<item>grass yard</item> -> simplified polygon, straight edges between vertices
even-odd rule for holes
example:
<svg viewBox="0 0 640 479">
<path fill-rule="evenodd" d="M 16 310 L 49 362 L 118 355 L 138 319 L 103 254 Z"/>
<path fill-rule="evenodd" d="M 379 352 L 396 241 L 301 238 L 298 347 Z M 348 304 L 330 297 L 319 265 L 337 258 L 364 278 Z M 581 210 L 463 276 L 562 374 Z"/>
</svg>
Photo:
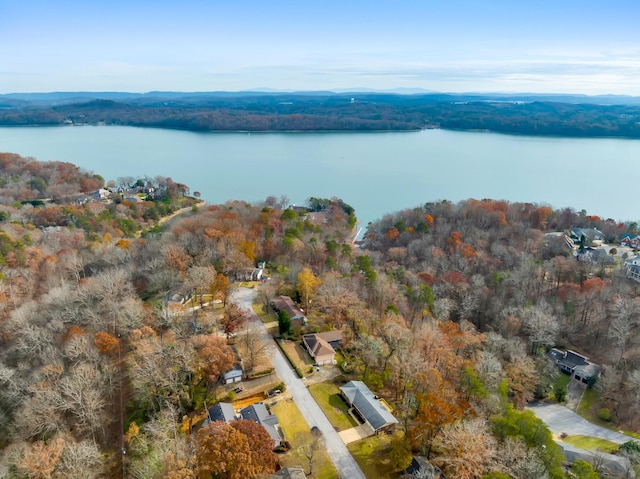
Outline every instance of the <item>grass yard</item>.
<svg viewBox="0 0 640 479">
<path fill-rule="evenodd" d="M 299 450 L 300 446 L 311 443 L 312 437 L 309 426 L 295 404 L 291 399 L 278 401 L 271 410 L 278 418 L 285 435 L 285 439 L 291 443 L 292 447 L 290 451 L 285 454 L 279 454 L 280 463 L 282 467 L 293 466 L 302 466 L 306 474 L 308 471 L 308 460 Z M 326 451 L 322 450 L 313 458 L 313 469 L 314 473 L 311 477 L 318 479 L 337 479 L 338 475 L 333 465 L 327 456 Z"/>
<path fill-rule="evenodd" d="M 209 294 L 197 294 L 192 297 L 185 303 L 186 307 L 190 308 L 200 306 L 202 302 L 202 304 L 208 303 L 212 301 L 213 299 L 213 295 Z"/>
<path fill-rule="evenodd" d="M 391 436 L 380 434 L 382 435 L 372 436 L 363 440 L 354 442 L 347 446 L 364 473 L 366 477 L 380 479 L 394 479 L 398 477 L 400 471 L 395 471 L 390 462 L 389 456 Z"/>
<path fill-rule="evenodd" d="M 594 424 L 613 430 L 620 432 L 636 439 L 640 439 L 640 434 L 633 432 L 621 430 L 613 423 L 602 420 L 597 416 L 597 412 L 600 402 L 597 391 L 591 388 L 587 388 L 584 394 L 577 410 L 577 413 L 585 419 Z"/>
<path fill-rule="evenodd" d="M 561 441 L 572 445 L 578 448 L 593 451 L 599 451 L 607 453 L 612 453 L 618 450 L 618 444 L 607 440 L 588 436 L 578 435 L 570 435 L 560 440 Z"/>
<path fill-rule="evenodd" d="M 348 408 L 339 395 L 340 392 L 338 387 L 331 383 L 324 382 L 311 385 L 308 389 L 331 423 L 336 428 L 340 431 L 359 426 L 347 413 Z"/>
<path fill-rule="evenodd" d="M 558 377 L 553 385 L 554 389 L 563 388 L 567 389 L 570 379 L 571 381 L 571 377 L 566 374 L 560 373 L 559 372 Z"/>
<path fill-rule="evenodd" d="M 594 407 L 599 400 L 597 393 L 594 389 L 587 388 L 578 407 L 577 412 L 579 415 L 591 422 L 602 426 L 601 421 L 597 416 L 597 411 L 594 411 Z"/>
<path fill-rule="evenodd" d="M 267 323 L 277 321 L 277 317 L 273 314 L 269 314 L 264 311 L 264 305 L 256 303 L 252 304 L 252 308 L 255 313 L 263 323 Z"/>
<path fill-rule="evenodd" d="M 282 347 L 287 353 L 291 359 L 304 375 L 308 372 L 309 366 L 313 365 L 313 360 L 306 350 L 304 350 L 299 341 L 282 340 L 280 343 Z"/>
</svg>

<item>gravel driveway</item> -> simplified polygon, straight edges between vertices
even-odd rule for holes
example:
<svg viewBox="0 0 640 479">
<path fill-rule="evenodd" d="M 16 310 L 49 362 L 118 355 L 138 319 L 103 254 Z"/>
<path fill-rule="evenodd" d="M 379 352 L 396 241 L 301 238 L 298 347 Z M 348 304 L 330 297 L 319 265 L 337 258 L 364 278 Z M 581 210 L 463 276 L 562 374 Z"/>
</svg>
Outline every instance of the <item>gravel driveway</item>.
<svg viewBox="0 0 640 479">
<path fill-rule="evenodd" d="M 605 439 L 618 444 L 621 444 L 633 439 L 631 437 L 603 427 L 590 423 L 576 413 L 562 406 L 556 404 L 534 403 L 526 408 L 530 410 L 540 419 L 545 422 L 552 432 L 558 434 L 566 433 L 568 435 L 583 435 Z"/>
<path fill-rule="evenodd" d="M 291 396 L 310 427 L 317 426 L 323 434 L 328 455 L 335 466 L 341 478 L 348 479 L 367 479 L 340 437 L 314 399 L 303 382 L 297 375 L 279 349 L 261 321 L 255 315 L 251 306 L 257 293 L 257 289 L 239 288 L 233 293 L 233 297 L 241 308 L 250 310 L 254 318 L 252 326 L 257 328 L 263 332 L 265 342 L 270 345 L 269 350 L 273 351 L 271 359 L 278 374 L 287 387 L 287 391 Z"/>
</svg>

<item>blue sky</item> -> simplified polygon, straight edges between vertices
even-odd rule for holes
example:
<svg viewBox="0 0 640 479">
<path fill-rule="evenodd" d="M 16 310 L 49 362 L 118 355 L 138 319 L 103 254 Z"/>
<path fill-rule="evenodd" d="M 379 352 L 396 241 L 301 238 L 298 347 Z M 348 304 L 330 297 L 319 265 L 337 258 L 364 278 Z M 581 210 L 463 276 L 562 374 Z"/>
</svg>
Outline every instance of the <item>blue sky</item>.
<svg viewBox="0 0 640 479">
<path fill-rule="evenodd" d="M 553 0 L 525 1 L 460 0 L 440 1 L 315 1 L 309 0 L 287 1 L 204 1 L 0 0 L 0 93 L 64 91 L 231 91 L 261 88 L 296 90 L 419 88 L 447 92 L 486 91 L 640 95 L 640 1 Z"/>
</svg>

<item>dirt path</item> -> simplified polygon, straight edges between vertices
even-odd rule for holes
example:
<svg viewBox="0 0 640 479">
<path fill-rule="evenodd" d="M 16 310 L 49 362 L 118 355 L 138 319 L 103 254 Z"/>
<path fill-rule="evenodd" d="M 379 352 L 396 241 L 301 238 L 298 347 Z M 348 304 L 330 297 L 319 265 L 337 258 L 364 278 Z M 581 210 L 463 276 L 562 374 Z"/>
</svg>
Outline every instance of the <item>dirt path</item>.
<svg viewBox="0 0 640 479">
<path fill-rule="evenodd" d="M 193 205 L 188 207 L 185 207 L 178 210 L 167 216 L 160 218 L 156 224 L 161 225 L 174 218 L 180 215 L 190 211 L 193 209 Z M 201 201 L 194 206 L 199 208 L 207 204 L 205 201 Z M 140 237 L 143 230 L 138 230 L 135 235 L 136 239 Z"/>
<path fill-rule="evenodd" d="M 161 218 L 158 222 L 157 224 L 161 225 L 177 216 L 190 211 L 193 209 L 193 206 L 188 206 L 190 207 L 185 207 L 180 209 L 169 215 Z M 199 208 L 207 204 L 204 200 L 199 202 L 195 206 Z"/>
</svg>

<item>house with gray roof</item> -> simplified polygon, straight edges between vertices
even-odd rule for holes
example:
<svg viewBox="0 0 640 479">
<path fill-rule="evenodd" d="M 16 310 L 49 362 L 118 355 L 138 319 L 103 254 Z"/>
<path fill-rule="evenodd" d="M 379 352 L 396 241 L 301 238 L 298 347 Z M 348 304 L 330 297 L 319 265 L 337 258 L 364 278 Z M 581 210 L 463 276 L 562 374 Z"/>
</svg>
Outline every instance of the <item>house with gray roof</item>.
<svg viewBox="0 0 640 479">
<path fill-rule="evenodd" d="M 271 475 L 268 479 L 306 479 L 306 476 L 302 467 L 298 466 L 291 466 L 282 469 Z"/>
<path fill-rule="evenodd" d="M 241 419 L 251 420 L 263 426 L 267 431 L 274 441 L 274 447 L 278 446 L 282 438 L 278 418 L 267 410 L 263 402 L 257 402 L 241 410 L 240 415 Z"/>
<path fill-rule="evenodd" d="M 559 349 L 553 348 L 548 354 L 550 358 L 558 367 L 563 372 L 571 376 L 572 378 L 587 384 L 592 377 L 597 377 L 600 371 L 600 367 L 596 364 L 589 361 L 587 357 L 573 351 L 569 350 L 564 351 Z"/>
<path fill-rule="evenodd" d="M 231 403 L 220 402 L 208 409 L 208 417 L 204 420 L 203 426 L 207 425 L 211 422 L 219 421 L 223 421 L 228 423 L 232 421 L 237 419 L 236 413 Z"/>
<path fill-rule="evenodd" d="M 350 381 L 340 388 L 342 395 L 346 402 L 365 422 L 371 426 L 376 433 L 385 428 L 398 423 L 398 421 L 379 397 L 372 392 L 362 381 Z"/>
<path fill-rule="evenodd" d="M 425 456 L 414 456 L 411 463 L 400 477 L 402 479 L 444 479 L 442 472 L 437 466 L 431 464 Z"/>
<path fill-rule="evenodd" d="M 583 243 L 584 246 L 589 246 L 594 245 L 599 246 L 605 242 L 605 234 L 595 228 L 575 228 L 571 230 L 570 235 L 571 239 L 577 244 Z"/>
<path fill-rule="evenodd" d="M 624 267 L 626 272 L 626 276 L 628 279 L 632 279 L 636 281 L 640 282 L 640 255 L 627 259 L 624 263 Z"/>
<path fill-rule="evenodd" d="M 230 384 L 240 382 L 243 380 L 244 371 L 243 370 L 243 363 L 241 358 L 235 346 L 232 346 L 232 349 L 236 357 L 236 361 L 231 369 L 221 374 L 220 381 L 224 384 Z"/>
</svg>

